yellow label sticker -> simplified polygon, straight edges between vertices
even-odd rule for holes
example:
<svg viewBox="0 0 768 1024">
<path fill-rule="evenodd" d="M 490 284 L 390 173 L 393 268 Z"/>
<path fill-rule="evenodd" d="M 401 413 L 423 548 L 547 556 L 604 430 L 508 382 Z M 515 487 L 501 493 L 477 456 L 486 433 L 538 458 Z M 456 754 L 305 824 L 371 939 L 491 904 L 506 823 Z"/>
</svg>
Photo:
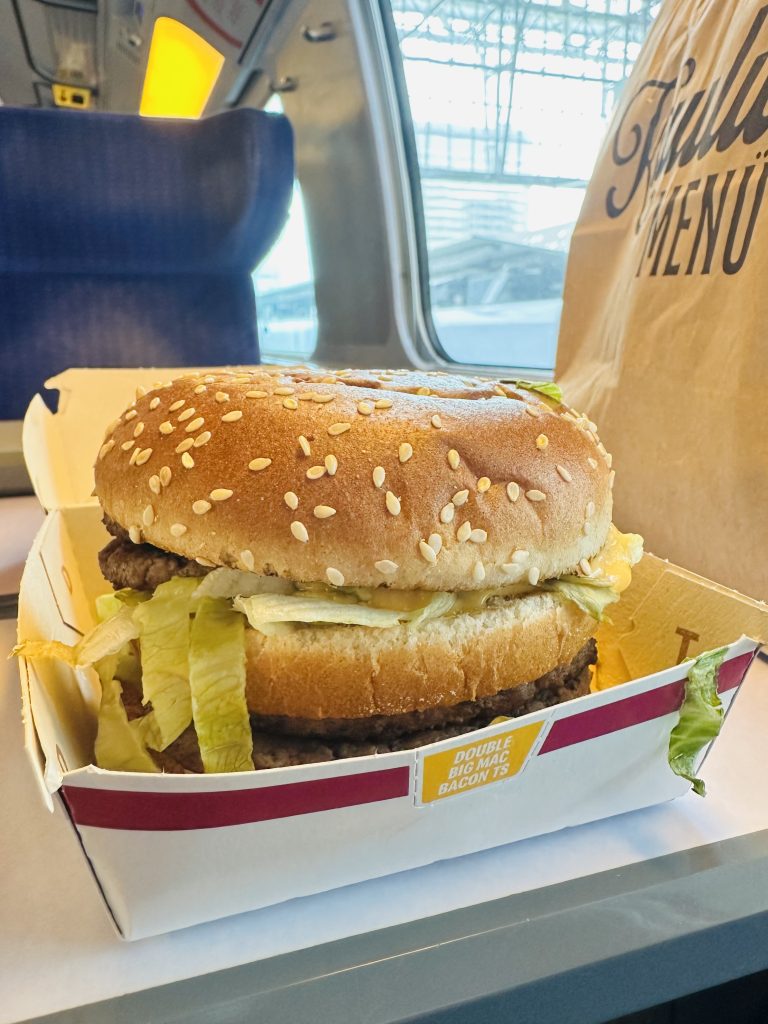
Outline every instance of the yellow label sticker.
<svg viewBox="0 0 768 1024">
<path fill-rule="evenodd" d="M 516 775 L 521 771 L 546 722 L 539 721 L 502 732 L 483 740 L 477 740 L 437 753 L 424 756 L 421 767 L 421 803 L 428 803 L 466 792 Z"/>
</svg>

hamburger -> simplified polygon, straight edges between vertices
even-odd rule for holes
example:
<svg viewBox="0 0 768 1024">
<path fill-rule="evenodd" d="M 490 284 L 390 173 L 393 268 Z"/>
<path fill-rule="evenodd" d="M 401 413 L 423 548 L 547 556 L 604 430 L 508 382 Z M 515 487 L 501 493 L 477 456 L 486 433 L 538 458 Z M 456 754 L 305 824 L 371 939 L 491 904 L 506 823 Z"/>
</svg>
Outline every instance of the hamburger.
<svg viewBox="0 0 768 1024">
<path fill-rule="evenodd" d="M 556 386 L 428 372 L 259 368 L 187 374 L 143 393 L 107 430 L 95 464 L 95 488 L 111 539 L 99 555 L 102 573 L 115 590 L 98 601 L 100 624 L 75 647 L 27 645 L 27 653 L 65 656 L 73 665 L 95 665 L 103 685 L 95 758 L 102 767 L 146 771 L 234 771 L 285 766 L 406 749 L 441 740 L 588 693 L 598 620 L 630 581 L 631 567 L 643 553 L 640 537 L 620 534 L 611 524 L 613 469 L 592 421 L 565 405 Z"/>
</svg>

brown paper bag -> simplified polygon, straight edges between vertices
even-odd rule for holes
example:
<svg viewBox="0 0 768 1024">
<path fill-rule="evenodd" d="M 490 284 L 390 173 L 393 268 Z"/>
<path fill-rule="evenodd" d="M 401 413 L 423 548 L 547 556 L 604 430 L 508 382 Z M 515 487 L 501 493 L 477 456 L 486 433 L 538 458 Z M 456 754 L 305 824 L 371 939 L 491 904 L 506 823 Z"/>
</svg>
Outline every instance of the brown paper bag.
<svg viewBox="0 0 768 1024">
<path fill-rule="evenodd" d="M 617 469 L 615 497 L 617 525 L 644 533 L 647 548 L 688 568 L 761 599 L 768 599 L 768 150 L 768 4 L 744 0 L 666 0 L 624 91 L 600 154 L 570 250 L 556 373 L 568 400 L 596 421 Z"/>
</svg>

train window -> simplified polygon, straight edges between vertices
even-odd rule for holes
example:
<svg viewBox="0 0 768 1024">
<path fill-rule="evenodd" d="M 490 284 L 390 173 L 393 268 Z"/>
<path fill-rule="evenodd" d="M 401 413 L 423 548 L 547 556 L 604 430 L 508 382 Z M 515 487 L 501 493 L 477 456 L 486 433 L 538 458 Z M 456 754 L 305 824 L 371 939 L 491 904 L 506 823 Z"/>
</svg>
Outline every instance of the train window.
<svg viewBox="0 0 768 1024">
<path fill-rule="evenodd" d="M 475 364 L 519 367 L 545 371 L 553 369 L 568 245 L 610 112 L 660 5 L 658 0 L 533 0 L 391 0 L 392 15 L 401 53 L 419 171 L 432 319 L 439 344 L 448 360 Z"/>
<path fill-rule="evenodd" d="M 253 275 L 257 307 L 260 352 L 262 360 L 301 362 L 309 358 L 316 348 L 318 323 L 315 301 L 314 279 L 304 207 L 300 184 L 296 182 L 287 222 L 279 238 Z M 283 112 L 279 97 L 274 95 L 265 108 L 269 112 Z"/>
</svg>

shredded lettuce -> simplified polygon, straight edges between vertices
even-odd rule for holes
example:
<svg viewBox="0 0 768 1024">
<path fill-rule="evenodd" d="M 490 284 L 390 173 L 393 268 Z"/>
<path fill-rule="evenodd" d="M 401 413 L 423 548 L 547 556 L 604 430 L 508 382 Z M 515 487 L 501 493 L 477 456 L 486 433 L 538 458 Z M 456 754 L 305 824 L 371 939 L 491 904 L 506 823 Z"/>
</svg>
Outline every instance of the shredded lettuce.
<svg viewBox="0 0 768 1024">
<path fill-rule="evenodd" d="M 73 667 L 87 667 L 102 659 L 115 654 L 129 641 L 139 635 L 137 627 L 133 619 L 133 609 L 121 606 L 119 612 L 96 626 L 75 645 L 71 646 L 59 641 L 25 641 L 14 647 L 12 654 L 19 655 L 32 659 L 39 658 L 58 658 Z"/>
<path fill-rule="evenodd" d="M 718 673 L 725 656 L 726 648 L 719 648 L 702 654 L 694 660 L 688 671 L 683 704 L 681 708 L 678 722 L 671 733 L 669 747 L 669 764 L 674 772 L 692 783 L 694 792 L 701 797 L 705 795 L 704 782 L 693 775 L 700 752 L 719 734 L 724 716 L 722 705 L 717 690 Z"/>
<path fill-rule="evenodd" d="M 189 659 L 190 617 L 192 596 L 198 584 L 195 578 L 174 578 L 157 587 L 151 598 L 132 610 L 139 631 L 143 684 L 143 703 L 152 703 L 156 733 L 148 742 L 156 749 L 164 751 L 192 722 L 192 708 L 189 681 Z"/>
<path fill-rule="evenodd" d="M 193 718 L 205 773 L 244 771 L 252 770 L 252 736 L 245 694 L 246 673 L 244 636 L 245 622 L 241 614 L 232 610 L 228 602 L 220 599 L 204 598 L 199 604 L 192 624 L 189 660 L 189 674 Z"/>
<path fill-rule="evenodd" d="M 543 394 L 559 403 L 562 403 L 563 397 L 561 388 L 554 382 L 533 382 L 525 380 L 514 380 L 513 382 L 517 387 Z"/>
<path fill-rule="evenodd" d="M 583 577 L 569 576 L 554 580 L 541 585 L 543 589 L 553 591 L 558 593 L 575 604 L 583 611 L 598 621 L 602 621 L 607 606 L 618 601 L 621 596 L 611 586 L 609 581 Z"/>
<path fill-rule="evenodd" d="M 99 767 L 109 770 L 156 773 L 158 769 L 148 752 L 139 732 L 131 728 L 122 700 L 122 686 L 116 675 L 122 657 L 116 653 L 98 661 L 95 667 L 101 681 L 102 693 L 98 717 L 95 747 L 95 760 Z"/>
<path fill-rule="evenodd" d="M 194 596 L 196 600 L 206 597 L 217 598 L 233 598 L 237 596 L 249 596 L 257 594 L 291 594 L 295 588 L 294 584 L 282 578 L 261 576 L 253 573 L 223 567 L 213 570 L 204 577 L 195 590 Z"/>
</svg>

